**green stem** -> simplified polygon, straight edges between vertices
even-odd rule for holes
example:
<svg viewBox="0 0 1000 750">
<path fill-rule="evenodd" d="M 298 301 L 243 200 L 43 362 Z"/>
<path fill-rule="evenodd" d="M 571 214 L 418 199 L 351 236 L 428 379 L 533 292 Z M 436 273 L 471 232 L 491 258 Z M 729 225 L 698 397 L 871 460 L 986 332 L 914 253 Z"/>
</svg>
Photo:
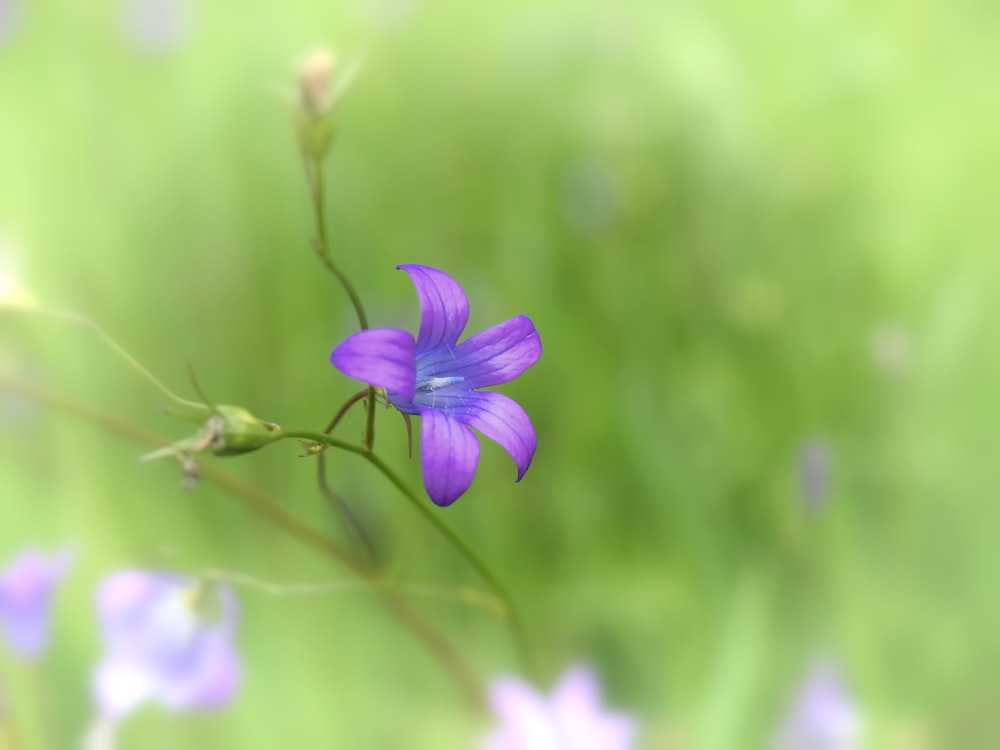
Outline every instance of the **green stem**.
<svg viewBox="0 0 1000 750">
<path fill-rule="evenodd" d="M 325 191 L 321 162 L 306 157 L 305 169 L 312 204 L 317 235 L 314 246 L 317 255 L 326 268 L 335 276 L 347 294 L 354 308 L 359 323 L 359 327 L 363 330 L 368 328 L 368 321 L 359 296 L 348 278 L 333 261 L 329 251 L 327 227 L 323 208 Z"/>
<path fill-rule="evenodd" d="M 417 496 L 393 470 L 375 454 L 361 446 L 346 443 L 324 434 L 300 430 L 277 430 L 272 435 L 273 441 L 290 438 L 304 439 L 349 451 L 363 457 L 384 475 L 406 498 L 410 503 L 457 551 L 501 600 L 504 606 L 504 618 L 510 627 L 515 646 L 526 670 L 532 672 L 532 661 L 520 617 L 513 600 L 506 588 L 479 555 L 465 541 L 459 534 L 428 508 L 425 499 Z"/>
<path fill-rule="evenodd" d="M 266 493 L 210 463 L 200 466 L 203 477 L 221 487 L 290 536 L 349 569 L 378 590 L 388 608 L 402 625 L 435 656 L 453 678 L 473 705 L 481 709 L 485 706 L 482 687 L 466 661 L 450 642 L 406 601 L 379 572 L 355 558 L 327 536 L 301 521 Z M 63 410 L 140 443 L 161 445 L 167 442 L 162 437 L 115 416 L 22 381 L 0 377 L 0 390 L 9 390 Z"/>
<path fill-rule="evenodd" d="M 328 234 L 324 210 L 325 188 L 321 161 L 310 157 L 304 154 L 305 171 L 312 204 L 317 236 L 314 245 L 315 252 L 324 265 L 337 279 L 348 296 L 357 316 L 360 329 L 365 330 L 369 327 L 368 320 L 358 293 L 347 277 L 333 261 L 329 249 Z M 369 387 L 366 428 L 364 444 L 370 451 L 374 446 L 375 388 Z"/>
<path fill-rule="evenodd" d="M 417 496 L 389 466 L 372 452 L 361 454 L 396 486 L 418 512 L 441 534 L 455 547 L 477 573 L 490 587 L 503 603 L 505 619 L 508 623 L 515 646 L 524 667 L 529 673 L 533 673 L 533 663 L 520 616 L 513 599 L 505 587 L 487 564 L 463 538 L 428 507 L 425 499 Z"/>
<path fill-rule="evenodd" d="M 368 391 L 368 401 L 366 409 L 366 428 L 364 442 L 364 446 L 370 453 L 374 448 L 374 425 L 375 411 L 376 391 L 373 386 L 369 386 Z"/>
<path fill-rule="evenodd" d="M 74 312 L 46 310 L 42 309 L 37 313 L 54 319 L 79 325 L 87 328 L 97 335 L 106 345 L 128 365 L 156 388 L 169 399 L 180 406 L 201 410 L 206 409 L 205 405 L 185 399 L 176 395 L 123 347 L 109 334 L 95 322 L 84 316 Z"/>
</svg>

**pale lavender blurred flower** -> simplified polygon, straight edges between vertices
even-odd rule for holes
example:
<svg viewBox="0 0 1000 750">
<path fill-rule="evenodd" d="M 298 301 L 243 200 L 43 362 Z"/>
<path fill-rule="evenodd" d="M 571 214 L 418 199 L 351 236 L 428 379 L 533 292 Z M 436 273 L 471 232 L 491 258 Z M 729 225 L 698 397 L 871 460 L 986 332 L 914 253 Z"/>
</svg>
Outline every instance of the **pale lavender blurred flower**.
<svg viewBox="0 0 1000 750">
<path fill-rule="evenodd" d="M 635 721 L 628 715 L 607 711 L 601 705 L 600 685 L 594 672 L 586 666 L 575 666 L 566 671 L 550 696 L 542 695 L 528 684 L 516 678 L 505 677 L 493 681 L 489 693 L 489 702 L 501 725 L 483 739 L 482 750 L 626 750 L 633 746 L 636 729 Z"/>
<path fill-rule="evenodd" d="M 0 0 L 0 45 L 12 38 L 16 27 L 19 13 L 19 9 L 17 0 Z"/>
<path fill-rule="evenodd" d="M 32 550 L 21 555 L 0 577 L 0 616 L 10 647 L 19 658 L 36 659 L 44 650 L 48 642 L 49 622 L 52 599 L 56 588 L 72 563 L 72 552 L 65 552 L 52 556 L 46 556 Z"/>
<path fill-rule="evenodd" d="M 854 750 L 861 746 L 862 716 L 848 694 L 839 671 L 831 663 L 819 662 L 811 668 L 799 690 L 789 711 L 778 731 L 773 746 L 775 750 Z"/>
<path fill-rule="evenodd" d="M 125 32 L 129 39 L 139 47 L 152 52 L 161 52 L 171 50 L 181 42 L 186 35 L 189 24 L 189 12 L 186 0 L 127 0 L 124 15 Z"/>
<path fill-rule="evenodd" d="M 101 716 L 117 720 L 147 700 L 153 699 L 170 709 L 183 710 L 218 708 L 229 702 L 238 687 L 240 667 L 233 641 L 239 616 L 235 595 L 228 587 L 166 573 L 139 571 L 127 571 L 112 575 L 103 582 L 98 594 L 100 624 L 107 655 L 96 671 L 92 682 Z"/>
<path fill-rule="evenodd" d="M 799 488 L 802 499 L 809 508 L 818 508 L 825 504 L 829 494 L 831 469 L 832 462 L 830 449 L 826 441 L 818 438 L 811 438 L 803 443 L 799 452 L 798 470 Z"/>
<path fill-rule="evenodd" d="M 517 465 L 519 482 L 531 464 L 538 443 L 535 431 L 526 411 L 510 398 L 499 393 L 479 390 L 513 381 L 536 363 L 543 352 L 535 325 L 523 314 L 487 329 L 459 343 L 469 318 L 469 302 L 460 285 L 443 271 L 420 265 L 399 265 L 413 280 L 421 306 L 421 322 L 416 341 L 410 332 L 392 328 L 370 329 L 354 334 L 334 348 L 330 362 L 345 375 L 385 390 L 387 400 L 404 414 L 421 416 L 421 456 L 425 488 L 432 501 L 441 506 L 450 505 L 469 488 L 478 466 L 480 448 L 471 426 L 504 448 Z"/>
</svg>

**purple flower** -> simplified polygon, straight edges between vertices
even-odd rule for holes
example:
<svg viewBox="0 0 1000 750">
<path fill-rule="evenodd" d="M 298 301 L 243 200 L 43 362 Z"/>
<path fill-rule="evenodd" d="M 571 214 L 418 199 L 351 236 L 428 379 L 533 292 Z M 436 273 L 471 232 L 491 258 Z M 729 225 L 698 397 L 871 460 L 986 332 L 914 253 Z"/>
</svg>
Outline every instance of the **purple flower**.
<svg viewBox="0 0 1000 750">
<path fill-rule="evenodd" d="M 188 26 L 188 12 L 187 3 L 182 0 L 129 0 L 124 19 L 126 33 L 135 44 L 150 52 L 165 52 L 173 49 L 183 40 Z"/>
<path fill-rule="evenodd" d="M 860 713 L 848 696 L 840 674 L 834 666 L 828 663 L 820 662 L 811 668 L 797 694 L 790 710 L 780 727 L 774 742 L 774 750 L 853 750 L 860 747 L 862 721 Z"/>
<path fill-rule="evenodd" d="M 530 466 L 538 442 L 530 418 L 517 403 L 502 394 L 477 390 L 511 381 L 531 367 L 541 355 L 541 342 L 531 319 L 520 315 L 457 343 L 468 321 L 469 303 L 462 289 L 450 276 L 438 270 L 421 265 L 401 265 L 396 267 L 407 272 L 415 285 L 421 307 L 421 323 L 416 342 L 407 331 L 388 328 L 361 331 L 345 340 L 331 354 L 331 363 L 346 375 L 385 390 L 388 401 L 405 414 L 422 416 L 421 442 L 422 464 L 425 487 L 434 503 L 447 507 L 469 488 L 478 464 L 480 448 L 470 426 L 504 447 L 518 467 L 518 482 Z"/>
<path fill-rule="evenodd" d="M 595 672 L 584 666 L 577 666 L 566 671 L 550 697 L 540 694 L 523 681 L 513 678 L 499 678 L 492 683 L 489 694 L 490 704 L 501 726 L 483 739 L 482 750 L 625 750 L 633 746 L 636 729 L 634 720 L 627 715 L 605 711 L 601 706 L 600 687 Z"/>
<path fill-rule="evenodd" d="M 98 592 L 99 619 L 107 654 L 94 675 L 93 688 L 102 716 L 117 720 L 148 699 L 154 699 L 170 709 L 183 710 L 221 707 L 231 699 L 238 685 L 240 670 L 233 643 L 238 617 L 238 606 L 233 592 L 227 587 L 165 573 L 126 571 L 109 576 Z"/>
<path fill-rule="evenodd" d="M 33 659 L 40 655 L 47 645 L 51 602 L 56 588 L 72 563 L 72 553 L 67 551 L 49 558 L 35 551 L 28 551 L 20 556 L 0 578 L 0 617 L 11 648 L 20 658 Z"/>
<path fill-rule="evenodd" d="M 809 509 L 819 509 L 825 504 L 829 494 L 832 458 L 830 449 L 826 441 L 818 438 L 811 438 L 804 442 L 800 449 L 798 460 L 798 482 L 802 498 Z"/>
<path fill-rule="evenodd" d="M 19 10 L 19 3 L 15 0 L 0 0 L 0 44 L 9 40 L 13 35 L 18 20 Z"/>
</svg>

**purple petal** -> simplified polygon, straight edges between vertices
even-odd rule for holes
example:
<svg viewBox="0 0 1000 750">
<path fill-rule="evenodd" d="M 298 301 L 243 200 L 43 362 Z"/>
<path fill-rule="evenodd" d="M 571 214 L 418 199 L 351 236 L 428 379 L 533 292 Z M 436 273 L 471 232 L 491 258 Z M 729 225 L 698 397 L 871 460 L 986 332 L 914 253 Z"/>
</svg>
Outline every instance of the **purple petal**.
<svg viewBox="0 0 1000 750">
<path fill-rule="evenodd" d="M 588 667 L 582 665 L 570 669 L 565 673 L 553 692 L 552 701 L 553 714 L 566 739 L 568 747 L 597 748 L 604 750 L 625 750 L 633 745 L 635 730 L 635 722 L 631 717 L 604 709 L 602 705 L 600 684 L 596 674 Z"/>
<path fill-rule="evenodd" d="M 531 464 L 537 445 L 536 434 L 529 417 L 522 407 L 505 395 L 492 392 L 466 393 L 463 405 L 447 410 L 448 415 L 476 429 L 505 449 L 514 461 L 518 469 L 517 481 L 521 480 Z"/>
<path fill-rule="evenodd" d="M 514 678 L 501 678 L 491 682 L 488 701 L 500 726 L 484 738 L 482 750 L 627 750 L 633 746 L 637 726 L 630 716 L 605 710 L 601 704 L 600 685 L 594 672 L 586 666 L 578 666 L 566 672 L 553 692 L 551 698 L 539 694 L 529 685 Z"/>
<path fill-rule="evenodd" d="M 114 718 L 121 717 L 135 709 L 154 693 L 156 686 L 155 676 L 147 669 L 124 658 L 113 658 L 106 660 L 99 665 L 93 676 L 93 691 L 102 716 Z"/>
<path fill-rule="evenodd" d="M 51 603 L 56 588 L 72 563 L 73 556 L 71 552 L 65 552 L 50 558 L 30 550 L 21 556 L 0 578 L 0 619 L 6 631 L 11 648 L 21 658 L 34 658 L 40 655 L 47 644 Z"/>
<path fill-rule="evenodd" d="M 345 375 L 376 387 L 400 393 L 409 400 L 414 396 L 416 372 L 416 348 L 411 334 L 398 329 L 385 328 L 365 330 L 352 335 L 334 349 L 331 355 L 331 363 Z"/>
<path fill-rule="evenodd" d="M 466 388 L 473 389 L 498 385 L 514 379 L 531 367 L 539 359 L 542 350 L 540 340 L 534 325 L 528 317 L 521 315 L 485 330 L 468 339 L 452 351 L 446 349 L 420 357 L 420 371 L 441 375 L 464 377 Z"/>
<path fill-rule="evenodd" d="M 550 747 L 554 740 L 552 723 L 546 699 L 525 682 L 514 678 L 506 677 L 493 680 L 489 690 L 489 703 L 500 724 L 499 728 L 483 739 L 483 750 L 522 750 L 541 747 Z"/>
<path fill-rule="evenodd" d="M 470 429 L 460 422 L 439 411 L 421 408 L 420 413 L 422 420 L 421 450 L 424 481 L 428 495 L 439 506 L 449 506 L 468 489 L 474 477 L 480 453 L 478 441 Z"/>
<path fill-rule="evenodd" d="M 567 670 L 553 690 L 552 701 L 557 710 L 562 706 L 578 706 L 591 713 L 597 713 L 601 702 L 601 694 L 599 681 L 593 670 L 586 666 L 578 665 Z"/>
<path fill-rule="evenodd" d="M 165 675 L 159 689 L 159 695 L 164 705 L 176 710 L 205 709 L 221 707 L 230 701 L 238 688 L 240 676 L 240 664 L 228 634 L 219 630 L 204 632 L 179 667 Z"/>
<path fill-rule="evenodd" d="M 425 266 L 408 264 L 396 266 L 398 270 L 403 270 L 409 274 L 416 288 L 421 308 L 421 323 L 416 345 L 418 351 L 426 351 L 442 345 L 454 347 L 468 322 L 469 306 L 465 293 L 456 281 L 442 271 Z"/>
<path fill-rule="evenodd" d="M 188 12 L 187 3 L 182 0 L 130 0 L 126 9 L 125 25 L 126 34 L 140 47 L 153 52 L 166 51 L 175 47 L 182 41 L 188 26 Z"/>
<path fill-rule="evenodd" d="M 148 698 L 154 698 L 173 709 L 214 708 L 228 701 L 236 690 L 240 674 L 239 663 L 233 644 L 238 613 L 235 596 L 225 585 L 204 589 L 208 584 L 168 574 L 131 571 L 110 576 L 100 588 L 98 603 L 102 630 L 108 655 L 95 672 L 93 684 L 95 694 L 103 716 L 120 717 Z M 204 596 L 217 597 L 221 612 L 220 619 L 209 618 L 204 606 L 211 603 Z"/>
<path fill-rule="evenodd" d="M 794 703 L 779 730 L 774 745 L 779 750 L 794 750 L 801 747 L 857 747 L 861 736 L 863 725 L 861 713 L 849 696 L 840 673 L 831 663 L 817 662 L 811 669 L 799 691 Z"/>
<path fill-rule="evenodd" d="M 145 633 L 142 626 L 149 610 L 160 600 L 169 595 L 177 586 L 182 585 L 181 579 L 170 576 L 139 571 L 126 571 L 108 576 L 98 590 L 98 614 L 104 641 L 109 648 L 119 651 L 135 646 L 135 639 Z"/>
</svg>

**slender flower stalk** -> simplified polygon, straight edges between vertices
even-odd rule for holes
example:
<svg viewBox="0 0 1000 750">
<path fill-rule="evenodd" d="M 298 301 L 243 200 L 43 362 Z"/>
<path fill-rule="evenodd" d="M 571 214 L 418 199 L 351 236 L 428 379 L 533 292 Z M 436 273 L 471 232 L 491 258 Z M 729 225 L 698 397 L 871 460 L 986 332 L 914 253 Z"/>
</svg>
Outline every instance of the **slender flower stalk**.
<svg viewBox="0 0 1000 750">
<path fill-rule="evenodd" d="M 464 539 L 427 506 L 407 485 L 402 478 L 374 453 L 367 450 L 363 447 L 341 441 L 324 434 L 307 431 L 278 429 L 273 436 L 273 440 L 290 439 L 305 440 L 318 445 L 329 445 L 361 456 L 384 475 L 403 495 L 423 518 L 434 527 L 490 587 L 502 602 L 501 615 L 510 627 L 515 646 L 526 669 L 532 671 L 533 663 L 515 602 L 505 587 L 487 564 Z"/>
<path fill-rule="evenodd" d="M 386 607 L 403 628 L 410 632 L 454 680 L 471 704 L 478 707 L 483 705 L 481 686 L 469 664 L 446 638 L 404 600 L 391 581 L 345 550 L 333 539 L 302 521 L 269 494 L 212 464 L 203 466 L 204 479 L 217 485 L 274 526 L 280 531 L 336 563 L 344 566 L 363 579 L 380 594 Z M 10 390 L 64 411 L 134 441 L 152 446 L 164 444 L 163 438 L 122 419 L 30 383 L 0 376 L 0 390 Z M 95 743 L 107 738 L 106 727 L 95 727 Z M 349 443 L 341 443 L 344 449 L 365 455 L 365 449 Z M 308 438 L 339 442 L 324 435 L 306 433 Z M 277 433 L 275 439 L 291 437 L 288 433 Z"/>
<path fill-rule="evenodd" d="M 175 394 L 98 324 L 85 316 L 74 312 L 43 309 L 38 311 L 49 318 L 79 325 L 90 330 L 105 344 L 126 364 L 159 391 L 168 399 L 185 415 L 193 412 L 202 413 L 209 408 L 202 404 L 185 399 Z"/>
</svg>

